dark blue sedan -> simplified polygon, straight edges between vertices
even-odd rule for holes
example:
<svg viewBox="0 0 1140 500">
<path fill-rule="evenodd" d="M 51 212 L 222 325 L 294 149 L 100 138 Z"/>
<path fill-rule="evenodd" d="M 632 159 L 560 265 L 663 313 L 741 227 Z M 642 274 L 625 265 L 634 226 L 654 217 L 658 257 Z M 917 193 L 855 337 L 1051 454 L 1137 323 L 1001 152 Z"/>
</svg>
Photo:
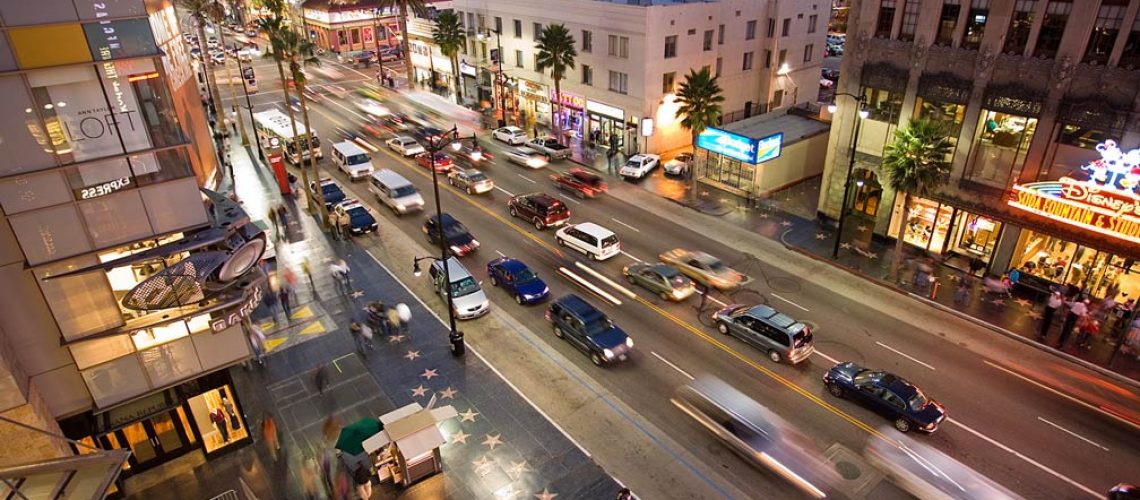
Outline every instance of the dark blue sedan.
<svg viewBox="0 0 1140 500">
<path fill-rule="evenodd" d="M 487 265 L 487 272 L 492 285 L 501 287 L 513 296 L 516 302 L 522 305 L 528 305 L 540 302 L 549 297 L 549 288 L 526 264 L 519 260 L 506 257 L 501 257 L 490 261 Z"/>
<path fill-rule="evenodd" d="M 326 209 L 332 209 L 332 207 L 346 199 L 346 195 L 338 184 L 332 178 L 322 178 L 319 182 L 315 181 L 310 182 L 310 194 L 316 198 L 318 186 L 323 195 L 326 206 Z"/>
<path fill-rule="evenodd" d="M 884 371 L 871 370 L 850 362 L 844 362 L 833 367 L 824 375 L 823 380 L 832 396 L 849 398 L 892 419 L 896 429 L 902 432 L 907 432 L 915 428 L 924 432 L 934 432 L 946 417 L 946 411 L 942 405 L 926 396 L 921 389 L 906 380 Z"/>
</svg>

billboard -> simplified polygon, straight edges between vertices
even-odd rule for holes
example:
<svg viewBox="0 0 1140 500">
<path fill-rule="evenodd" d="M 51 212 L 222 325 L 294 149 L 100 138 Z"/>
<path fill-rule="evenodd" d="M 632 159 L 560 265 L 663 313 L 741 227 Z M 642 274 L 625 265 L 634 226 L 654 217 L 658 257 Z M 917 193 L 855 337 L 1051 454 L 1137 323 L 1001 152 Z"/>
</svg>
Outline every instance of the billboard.
<svg viewBox="0 0 1140 500">
<path fill-rule="evenodd" d="M 781 153 L 783 133 L 779 133 L 760 139 L 755 139 L 716 128 L 708 128 L 698 136 L 697 147 L 751 164 L 759 164 L 779 157 Z"/>
</svg>

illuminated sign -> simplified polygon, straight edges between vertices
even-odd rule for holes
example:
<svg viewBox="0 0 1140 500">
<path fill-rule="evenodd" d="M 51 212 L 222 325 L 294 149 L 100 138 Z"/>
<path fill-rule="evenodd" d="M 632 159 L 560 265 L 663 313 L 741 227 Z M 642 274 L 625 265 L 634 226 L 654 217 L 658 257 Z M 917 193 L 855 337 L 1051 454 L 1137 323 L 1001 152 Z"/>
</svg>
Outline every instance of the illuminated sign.
<svg viewBox="0 0 1140 500">
<path fill-rule="evenodd" d="M 780 157 L 782 145 L 782 132 L 760 139 L 755 139 L 714 128 L 708 128 L 698 136 L 697 146 L 701 148 L 751 164 L 758 164 Z"/>
<path fill-rule="evenodd" d="M 1105 235 L 1140 244 L 1140 198 L 1130 190 L 1117 189 L 1111 185 L 1101 184 L 1099 180 L 1079 181 L 1065 176 L 1057 181 L 1036 182 L 1014 186 L 1007 205 L 1067 224 L 1094 231 Z"/>
<path fill-rule="evenodd" d="M 579 109 L 586 109 L 586 101 L 583 97 L 565 92 L 561 92 L 561 99 L 560 103 L 564 106 Z M 550 94 L 550 98 L 551 102 L 559 102 L 555 90 L 551 89 Z"/>
<path fill-rule="evenodd" d="M 223 317 L 210 320 L 210 327 L 213 333 L 219 333 L 229 328 L 238 324 L 245 318 L 249 317 L 252 312 L 257 308 L 261 301 L 262 297 L 262 290 L 260 286 L 255 286 L 251 294 L 241 303 L 242 304 L 229 312 Z"/>
<path fill-rule="evenodd" d="M 587 100 L 586 105 L 586 110 L 589 112 L 612 118 L 624 122 L 625 116 L 624 110 L 616 107 L 590 100 Z"/>
</svg>

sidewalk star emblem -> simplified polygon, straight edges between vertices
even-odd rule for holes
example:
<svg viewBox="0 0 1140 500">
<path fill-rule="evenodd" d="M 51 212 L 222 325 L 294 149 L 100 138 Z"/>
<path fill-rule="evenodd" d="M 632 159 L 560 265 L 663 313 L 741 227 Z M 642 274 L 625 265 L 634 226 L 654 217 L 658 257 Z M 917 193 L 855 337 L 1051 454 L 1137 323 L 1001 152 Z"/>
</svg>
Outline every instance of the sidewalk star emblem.
<svg viewBox="0 0 1140 500">
<path fill-rule="evenodd" d="M 816 233 L 815 238 L 818 240 L 824 240 L 829 236 L 825 233 L 819 232 L 821 233 Z"/>
<path fill-rule="evenodd" d="M 485 440 L 481 444 L 487 445 L 493 452 L 496 446 L 503 444 L 502 440 L 500 438 L 501 434 L 497 434 L 493 435 L 487 434 Z"/>
<path fill-rule="evenodd" d="M 439 392 L 441 398 L 446 399 L 454 399 L 455 393 L 456 395 L 458 391 L 449 386 L 445 389 Z"/>
<path fill-rule="evenodd" d="M 405 358 L 411 361 L 411 360 L 415 360 L 416 358 L 420 357 L 420 351 L 413 351 L 409 350 L 405 356 L 402 356 Z"/>
<path fill-rule="evenodd" d="M 475 417 L 481 413 L 472 411 L 474 410 L 470 408 L 466 412 L 458 414 L 461 416 L 461 422 L 475 422 Z"/>
<path fill-rule="evenodd" d="M 548 488 L 544 488 L 542 492 L 534 495 L 536 499 L 541 500 L 553 500 L 559 494 L 550 492 Z"/>
<path fill-rule="evenodd" d="M 425 369 L 425 371 L 420 376 L 428 380 L 432 379 L 434 377 L 438 376 L 437 369 Z"/>
<path fill-rule="evenodd" d="M 472 462 L 473 466 L 474 464 L 477 470 L 484 468 L 490 465 L 492 462 L 486 455 L 482 455 L 478 460 Z"/>
<path fill-rule="evenodd" d="M 466 438 L 471 435 L 465 433 L 461 430 L 454 434 L 451 441 L 453 443 L 459 443 L 466 444 Z"/>
<path fill-rule="evenodd" d="M 417 387 L 412 389 L 413 395 L 417 397 L 421 397 L 425 396 L 428 389 L 421 384 Z"/>
<path fill-rule="evenodd" d="M 397 343 L 402 341 L 405 337 L 404 335 L 394 335 L 389 337 L 389 343 Z"/>
</svg>

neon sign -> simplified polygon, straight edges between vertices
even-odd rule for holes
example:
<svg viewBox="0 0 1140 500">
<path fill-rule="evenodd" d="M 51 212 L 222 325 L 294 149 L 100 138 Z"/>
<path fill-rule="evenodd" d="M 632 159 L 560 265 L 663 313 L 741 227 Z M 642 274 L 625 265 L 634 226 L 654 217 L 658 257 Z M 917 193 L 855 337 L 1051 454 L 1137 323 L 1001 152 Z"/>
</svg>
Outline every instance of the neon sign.
<svg viewBox="0 0 1140 500">
<path fill-rule="evenodd" d="M 757 164 L 780 157 L 782 145 L 782 132 L 760 139 L 755 139 L 715 128 L 709 128 L 698 136 L 697 146 L 719 154 L 751 164 Z"/>
<path fill-rule="evenodd" d="M 1036 182 L 1014 186 L 1007 205 L 1067 224 L 1094 231 L 1109 236 L 1140 244 L 1140 197 L 1131 191 L 1100 184 L 1093 180 L 1082 181 L 1064 177 L 1057 181 Z"/>
</svg>

